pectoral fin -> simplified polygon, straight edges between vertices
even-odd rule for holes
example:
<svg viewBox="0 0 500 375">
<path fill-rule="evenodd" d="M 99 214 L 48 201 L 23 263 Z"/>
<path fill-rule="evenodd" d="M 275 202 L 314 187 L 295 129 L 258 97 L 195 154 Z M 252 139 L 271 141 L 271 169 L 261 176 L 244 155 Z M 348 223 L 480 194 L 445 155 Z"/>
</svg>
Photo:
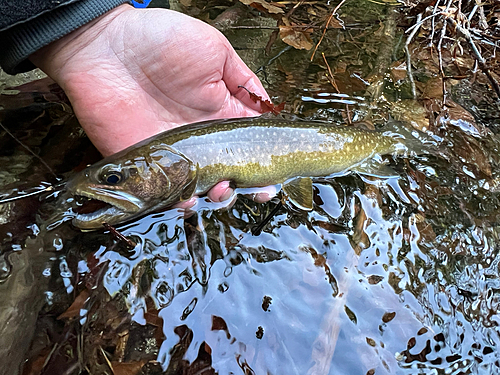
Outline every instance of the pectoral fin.
<svg viewBox="0 0 500 375">
<path fill-rule="evenodd" d="M 303 210 L 309 211 L 313 209 L 313 193 L 312 180 L 309 178 L 300 178 L 295 178 L 284 183 L 282 188 L 284 192 L 287 196 L 290 201 L 297 207 Z"/>
</svg>

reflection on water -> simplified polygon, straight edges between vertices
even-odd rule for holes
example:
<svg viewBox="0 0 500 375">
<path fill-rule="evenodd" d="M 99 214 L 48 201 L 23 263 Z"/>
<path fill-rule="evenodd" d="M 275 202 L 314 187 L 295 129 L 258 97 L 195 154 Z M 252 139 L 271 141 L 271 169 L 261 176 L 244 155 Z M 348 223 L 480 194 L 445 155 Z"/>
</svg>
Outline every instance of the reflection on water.
<svg viewBox="0 0 500 375">
<path fill-rule="evenodd" d="M 30 334 L 16 338 L 19 346 L 31 343 L 29 369 L 41 362 L 40 374 L 56 374 L 81 367 L 98 374 L 108 372 L 110 366 L 137 366 L 147 374 L 162 371 L 169 373 L 342 374 L 427 373 L 498 373 L 499 256 L 498 197 L 495 153 L 499 144 L 491 133 L 482 137 L 466 128 L 452 124 L 445 135 L 440 134 L 440 153 L 387 161 L 398 176 L 384 179 L 355 175 L 315 181 L 314 211 L 304 212 L 287 205 L 282 206 L 256 237 L 251 231 L 275 209 L 276 203 L 259 204 L 240 196 L 232 205 L 211 203 L 202 198 L 194 211 L 169 210 L 149 215 L 116 228 L 136 245 L 131 247 L 106 231 L 79 233 L 66 223 L 47 232 L 43 220 L 28 225 L 32 239 L 24 243 L 18 237 L 5 237 L 1 264 L 3 296 L 14 302 L 21 322 L 34 328 L 37 306 L 45 303 L 38 320 L 33 341 Z M 38 211 L 41 218 L 52 217 L 51 200 Z M 477 152 L 464 159 L 463 147 L 472 151 L 471 145 L 485 151 L 487 157 Z M 12 332 L 3 330 L 5 345 L 12 340 Z M 34 263 L 27 263 L 19 257 L 29 255 Z M 10 281 L 15 281 L 22 293 L 16 293 Z M 11 206 L 23 208 L 24 199 Z"/>
<path fill-rule="evenodd" d="M 330 374 L 376 373 L 431 373 L 433 369 L 450 373 L 491 373 L 497 370 L 497 319 L 498 261 L 495 227 L 461 222 L 462 214 L 450 210 L 446 226 L 440 225 L 439 213 L 426 215 L 419 202 L 434 192 L 418 186 L 413 179 L 405 176 L 383 180 L 348 176 L 316 184 L 315 210 L 307 214 L 289 207 L 281 209 L 258 236 L 251 235 L 251 228 L 267 216 L 273 204 L 257 204 L 242 197 L 232 206 L 214 210 L 208 202 L 186 219 L 183 212 L 174 210 L 153 214 L 117 229 L 137 244 L 132 250 L 115 240 L 101 246 L 93 255 L 103 267 L 102 284 L 112 298 L 107 304 L 125 303 L 131 320 L 130 326 L 139 325 L 148 336 L 142 338 L 163 369 L 213 368 L 217 373 Z M 93 317 L 82 326 L 83 334 L 96 340 L 94 329 L 100 318 Z M 405 167 L 413 173 L 428 160 L 422 159 Z M 128 327 L 120 332 L 132 341 L 134 333 Z M 129 348 L 128 358 L 142 349 L 141 345 Z M 441 164 L 430 164 L 438 177 Z M 103 234 L 86 234 L 91 242 Z M 437 184 L 437 177 L 426 183 Z M 84 279 L 89 272 L 79 272 Z"/>
<path fill-rule="evenodd" d="M 276 203 L 258 204 L 242 196 L 231 205 L 201 201 L 192 212 L 169 210 L 152 214 L 116 228 L 136 245 L 128 246 L 106 230 L 82 234 L 68 224 L 47 226 L 54 212 L 67 210 L 35 196 L 0 206 L 0 292 L 3 303 L 0 307 L 0 358 L 5 358 L 0 375 L 28 357 L 24 374 L 159 374 L 487 374 L 500 373 L 498 311 L 500 302 L 499 141 L 484 125 L 467 118 L 441 119 L 431 131 L 439 144 L 439 152 L 389 162 L 397 177 L 385 179 L 354 175 L 315 181 L 314 211 L 304 212 L 285 204 L 256 237 L 251 232 L 275 209 Z M 368 111 L 388 117 L 386 98 L 374 108 L 371 96 L 366 92 L 377 49 L 370 42 L 379 26 L 378 4 L 345 2 L 354 15 L 369 13 L 372 21 L 361 20 L 363 27 L 329 31 L 323 44 L 326 58 L 310 62 L 306 52 L 278 46 L 271 49 L 272 61 L 263 52 L 269 36 L 251 37 L 253 48 L 237 50 L 253 67 L 266 66 L 267 89 L 286 103 L 288 112 L 305 118 L 341 122 L 348 110 L 352 120 L 363 119 Z M 61 175 L 95 160 L 58 88 L 50 88 L 1 99 L 0 120 Z M 2 198 L 38 186 L 45 188 L 52 177 L 38 162 L 2 133 L 0 148 Z M 394 78 L 383 93 L 396 101 L 406 95 Z M 233 44 L 248 43 L 248 33 L 227 32 Z M 325 60 L 330 63 L 340 95 L 325 76 Z M 461 97 L 453 98 L 476 115 L 475 106 Z M 401 110 L 409 103 L 398 100 Z M 362 42 L 370 48 L 359 49 Z"/>
</svg>

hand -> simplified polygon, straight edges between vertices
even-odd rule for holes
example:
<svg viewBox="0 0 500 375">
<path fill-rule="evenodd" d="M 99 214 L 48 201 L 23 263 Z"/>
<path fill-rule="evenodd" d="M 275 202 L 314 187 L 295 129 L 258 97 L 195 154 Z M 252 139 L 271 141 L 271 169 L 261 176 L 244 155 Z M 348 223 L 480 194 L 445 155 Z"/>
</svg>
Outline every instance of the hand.
<svg viewBox="0 0 500 375">
<path fill-rule="evenodd" d="M 269 98 L 259 80 L 241 60 L 225 37 L 214 28 L 198 20 L 174 11 L 159 9 L 137 10 L 128 5 L 122 5 L 32 55 L 30 59 L 56 81 L 64 89 L 72 104 L 76 115 L 90 139 L 105 157 L 159 132 L 188 123 L 212 119 L 251 116 L 259 115 L 259 106 L 251 100 L 247 92 L 237 86 L 242 85 L 264 98 Z M 219 184 L 209 192 L 209 198 L 214 201 L 222 201 L 233 193 L 227 182 Z"/>
</svg>

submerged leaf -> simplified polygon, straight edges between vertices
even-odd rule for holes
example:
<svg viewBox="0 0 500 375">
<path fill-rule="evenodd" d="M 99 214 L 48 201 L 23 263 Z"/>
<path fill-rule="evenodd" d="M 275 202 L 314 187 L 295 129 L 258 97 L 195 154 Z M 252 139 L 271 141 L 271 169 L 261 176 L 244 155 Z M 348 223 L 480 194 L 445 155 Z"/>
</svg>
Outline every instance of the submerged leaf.
<svg viewBox="0 0 500 375">
<path fill-rule="evenodd" d="M 309 50 L 313 47 L 313 43 L 308 34 L 304 31 L 299 30 L 291 26 L 280 26 L 280 36 L 283 42 L 297 49 L 304 49 Z"/>
<path fill-rule="evenodd" d="M 84 289 L 75 299 L 74 301 L 68 309 L 60 315 L 58 317 L 59 320 L 64 319 L 72 319 L 80 317 L 80 312 L 88 298 L 90 294 L 88 290 Z"/>
<path fill-rule="evenodd" d="M 138 374 L 143 367 L 147 362 L 148 361 L 142 360 L 141 361 L 123 362 L 114 362 L 116 361 L 111 362 L 114 375 L 134 375 Z"/>
<path fill-rule="evenodd" d="M 269 3 L 264 0 L 240 0 L 243 4 L 251 6 L 259 10 L 263 11 L 267 11 L 269 13 L 274 14 L 285 13 L 282 9 L 275 5 Z"/>
</svg>

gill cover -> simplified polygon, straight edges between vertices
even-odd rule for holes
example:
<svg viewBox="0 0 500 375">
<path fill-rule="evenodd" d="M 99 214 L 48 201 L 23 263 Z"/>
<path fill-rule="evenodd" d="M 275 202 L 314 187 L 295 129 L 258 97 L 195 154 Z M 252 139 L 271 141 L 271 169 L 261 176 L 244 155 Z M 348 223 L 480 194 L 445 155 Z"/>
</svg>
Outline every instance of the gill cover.
<svg viewBox="0 0 500 375">
<path fill-rule="evenodd" d="M 152 173 L 158 178 L 152 178 L 149 183 L 155 186 L 154 190 L 159 193 L 157 196 L 162 199 L 161 204 L 167 206 L 177 203 L 177 202 L 189 199 L 193 194 L 196 188 L 197 178 L 197 173 L 196 165 L 187 157 L 170 146 L 163 144 L 159 145 L 153 145 L 147 161 Z M 163 174 L 163 178 L 158 177 Z M 166 185 L 161 185 L 162 181 Z"/>
</svg>

